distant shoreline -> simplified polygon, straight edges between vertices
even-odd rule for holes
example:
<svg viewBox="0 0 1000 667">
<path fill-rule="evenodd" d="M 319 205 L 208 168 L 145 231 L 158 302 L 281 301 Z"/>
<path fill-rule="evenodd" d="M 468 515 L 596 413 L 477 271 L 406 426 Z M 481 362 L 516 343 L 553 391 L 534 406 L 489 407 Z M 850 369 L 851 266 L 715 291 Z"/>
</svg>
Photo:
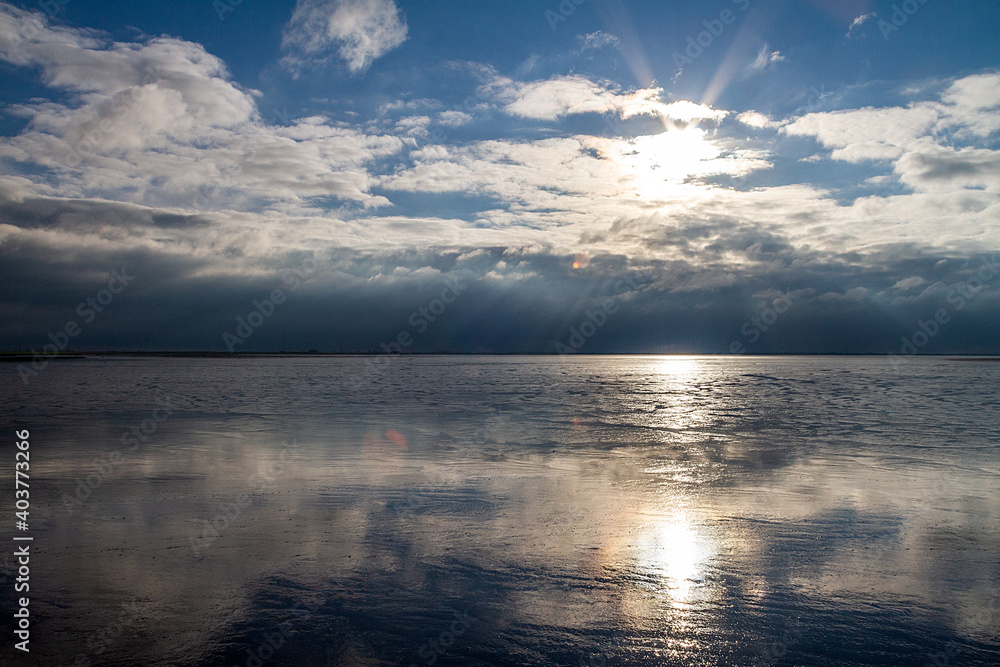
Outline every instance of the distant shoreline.
<svg viewBox="0 0 1000 667">
<path fill-rule="evenodd" d="M 20 351 L 8 352 L 0 351 L 0 362 L 28 362 L 40 358 L 47 360 L 81 360 L 97 357 L 191 358 L 273 358 L 403 356 L 411 357 L 448 356 L 464 357 L 477 356 L 508 357 L 512 356 L 535 357 L 557 357 L 561 356 L 584 357 L 647 357 L 651 356 L 670 357 L 866 357 L 887 358 L 901 356 L 888 353 L 782 353 L 734 355 L 723 353 L 602 353 L 563 355 L 552 353 L 492 352 L 426 352 L 388 353 L 380 351 L 362 352 L 321 352 L 317 351 L 297 352 L 282 351 L 276 352 L 247 352 L 233 353 L 217 351 L 115 351 L 69 352 L 47 355 Z M 905 357 L 936 358 L 952 361 L 969 361 L 1000 362 L 1000 354 L 950 353 L 909 355 Z"/>
</svg>

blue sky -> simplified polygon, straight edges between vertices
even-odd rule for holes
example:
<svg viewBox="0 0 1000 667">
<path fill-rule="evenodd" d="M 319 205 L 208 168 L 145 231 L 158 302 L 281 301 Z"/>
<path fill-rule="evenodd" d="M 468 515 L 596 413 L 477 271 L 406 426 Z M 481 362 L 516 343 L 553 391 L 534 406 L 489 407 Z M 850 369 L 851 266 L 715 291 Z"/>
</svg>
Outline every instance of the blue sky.
<svg viewBox="0 0 1000 667">
<path fill-rule="evenodd" d="M 407 347 L 409 351 L 563 352 L 581 325 L 609 303 L 608 317 L 573 352 L 906 352 L 915 335 L 921 352 L 999 352 L 995 257 L 1000 226 L 1000 50 L 996 49 L 1000 10 L 996 3 L 720 0 L 716 2 L 410 2 L 402 0 L 343 0 L 141 3 L 55 1 L 0 4 L 0 273 L 0 345 L 10 349 L 41 349 L 120 268 L 137 276 L 71 343 L 74 349 L 371 350 L 412 330 L 411 315 L 432 302 L 450 280 L 465 287 Z M 290 290 L 305 265 L 309 276 L 250 336 L 226 339 L 273 289 Z M 944 309 L 947 318 L 931 336 L 920 326 Z"/>
</svg>

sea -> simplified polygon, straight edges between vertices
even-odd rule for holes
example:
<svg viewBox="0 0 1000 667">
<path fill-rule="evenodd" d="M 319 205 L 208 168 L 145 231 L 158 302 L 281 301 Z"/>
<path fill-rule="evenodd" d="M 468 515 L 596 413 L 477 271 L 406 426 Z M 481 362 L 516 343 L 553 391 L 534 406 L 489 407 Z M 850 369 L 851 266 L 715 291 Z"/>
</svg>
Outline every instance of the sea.
<svg viewBox="0 0 1000 667">
<path fill-rule="evenodd" d="M 1000 655 L 1000 363 L 991 358 L 778 356 L 290 356 L 178 358 L 120 355 L 53 361 L 31 374 L 0 363 L 0 498 L 2 665 L 291 666 L 935 665 L 999 665 Z M 28 653 L 16 647 L 27 608 Z"/>
</svg>

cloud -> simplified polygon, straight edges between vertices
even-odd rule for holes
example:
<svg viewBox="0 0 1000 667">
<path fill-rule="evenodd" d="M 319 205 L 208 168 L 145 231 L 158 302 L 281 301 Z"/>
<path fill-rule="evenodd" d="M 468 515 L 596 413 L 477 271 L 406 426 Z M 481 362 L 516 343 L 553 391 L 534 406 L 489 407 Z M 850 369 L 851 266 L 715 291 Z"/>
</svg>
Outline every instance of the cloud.
<svg viewBox="0 0 1000 667">
<path fill-rule="evenodd" d="M 781 130 L 792 136 L 813 136 L 824 146 L 834 149 L 833 158 L 853 162 L 894 159 L 899 156 L 933 128 L 940 115 L 935 109 L 925 106 L 911 107 L 867 108 L 808 114 L 795 120 Z"/>
<path fill-rule="evenodd" d="M 574 114 L 616 112 L 624 105 L 618 94 L 585 77 L 572 75 L 528 83 L 521 83 L 500 77 L 484 90 L 501 101 L 505 112 L 513 116 L 543 120 L 554 120 Z"/>
<path fill-rule="evenodd" d="M 663 117 L 684 122 L 691 122 L 697 120 L 705 120 L 720 121 L 728 115 L 728 111 L 713 108 L 708 105 L 683 100 L 655 107 L 654 111 Z"/>
<path fill-rule="evenodd" d="M 741 123 L 750 127 L 759 128 L 774 128 L 779 127 L 782 123 L 772 120 L 765 115 L 759 112 L 751 110 L 738 115 L 737 120 Z"/>
<path fill-rule="evenodd" d="M 989 73 L 965 77 L 951 83 L 941 98 L 946 102 L 967 109 L 985 110 L 1000 107 L 1000 74 L 994 73 Z"/>
<path fill-rule="evenodd" d="M 223 349 L 221 335 L 263 295 L 283 286 L 283 270 L 313 257 L 319 270 L 254 337 L 252 349 L 286 350 L 289 339 L 306 349 L 370 350 L 405 325 L 412 310 L 438 295 L 445 279 L 459 280 L 466 288 L 462 296 L 414 346 L 414 350 L 547 352 L 591 304 L 615 295 L 621 309 L 588 345 L 588 351 L 649 351 L 669 339 L 687 351 L 724 352 L 752 312 L 747 305 L 790 290 L 797 305 L 781 326 L 792 338 L 763 341 L 755 351 L 841 351 L 893 351 L 900 322 L 912 322 L 944 304 L 951 285 L 970 279 L 983 262 L 954 261 L 939 269 L 942 256 L 898 246 L 864 254 L 806 248 L 784 229 L 767 225 L 768 216 L 787 216 L 794 193 L 755 193 L 753 206 L 764 211 L 755 222 L 734 194 L 710 205 L 608 220 L 600 229 L 624 248 L 632 238 L 657 251 L 644 256 L 589 249 L 587 269 L 573 271 L 574 248 L 552 237 L 487 229 L 499 243 L 484 243 L 476 228 L 461 220 L 394 216 L 374 217 L 353 223 L 333 220 L 303 221 L 293 227 L 266 225 L 263 217 L 219 227 L 219 213 L 191 216 L 108 202 L 78 202 L 41 198 L 0 206 L 0 273 L 10 278 L 0 288 L 0 332 L 9 346 L 31 348 L 68 319 L 81 298 L 99 289 L 110 268 L 123 267 L 137 277 L 131 287 L 74 343 L 84 350 L 105 347 Z M 985 287 L 949 331 L 949 340 L 987 347 L 996 324 L 996 291 Z M 900 290 L 913 290 L 915 273 L 938 286 L 899 302 Z M 859 333 L 846 338 L 837 324 L 847 319 Z M 623 276 L 635 277 L 638 287 L 615 288 Z"/>
<path fill-rule="evenodd" d="M 582 36 L 577 36 L 582 42 L 581 50 L 585 51 L 593 49 L 599 49 L 608 46 L 612 46 L 616 48 L 620 45 L 620 39 L 616 36 L 607 32 L 598 30 L 598 31 Z"/>
<path fill-rule="evenodd" d="M 148 205 L 212 207 L 310 209 L 312 198 L 335 198 L 368 207 L 385 205 L 389 201 L 368 192 L 373 181 L 365 166 L 403 148 L 399 137 L 374 136 L 313 117 L 298 120 L 285 127 L 264 124 L 254 101 L 257 93 L 234 84 L 223 62 L 196 44 L 163 36 L 140 42 L 112 42 L 96 32 L 48 26 L 42 17 L 0 4 L 0 56 L 17 65 L 37 67 L 45 83 L 62 93 L 60 102 L 32 100 L 9 109 L 28 121 L 24 131 L 0 143 L 0 156 L 24 175 L 19 187 L 30 181 L 32 194 L 120 199 Z"/>
<path fill-rule="evenodd" d="M 917 276 L 913 276 L 900 280 L 893 285 L 892 288 L 907 291 L 926 283 L 924 278 Z"/>
<path fill-rule="evenodd" d="M 428 133 L 428 127 L 431 122 L 430 116 L 409 116 L 402 118 L 395 123 L 395 132 L 402 135 L 414 137 L 425 137 Z"/>
<path fill-rule="evenodd" d="M 310 62 L 323 62 L 334 48 L 353 74 L 366 71 L 373 61 L 399 46 L 407 39 L 408 28 L 394 0 L 299 0 L 292 15 L 283 32 L 282 46 L 289 54 L 284 61 L 288 66 L 297 67 Z"/>
<path fill-rule="evenodd" d="M 952 82 L 941 96 L 943 104 L 938 107 L 948 125 L 955 127 L 959 139 L 974 141 L 986 138 L 1000 131 L 1000 73 L 989 73 L 965 77 Z"/>
<path fill-rule="evenodd" d="M 1000 131 L 1000 74 L 990 73 L 965 77 L 951 82 L 940 96 L 940 101 L 926 101 L 913 103 L 905 107 L 870 107 L 809 114 L 796 119 L 782 130 L 791 135 L 812 135 L 825 146 L 835 148 L 833 158 L 854 162 L 894 159 L 911 150 L 922 150 L 922 146 L 937 145 L 942 135 L 949 134 L 959 141 L 976 141 Z"/>
<path fill-rule="evenodd" d="M 960 149 L 956 150 L 943 147 L 927 147 L 924 151 L 907 153 L 897 161 L 896 170 L 903 182 L 912 187 L 926 190 L 939 189 L 943 187 L 980 188 L 992 191 L 1000 191 L 1000 151 L 981 149 Z"/>
<path fill-rule="evenodd" d="M 659 88 L 638 89 L 625 93 L 611 83 L 599 83 L 581 75 L 568 75 L 525 83 L 498 76 L 481 88 L 481 95 L 498 100 L 506 113 L 517 117 L 541 120 L 555 120 L 572 115 L 590 113 L 610 113 L 622 118 L 645 115 L 688 122 L 695 120 L 721 120 L 728 112 L 687 101 L 668 103 L 662 102 L 663 90 Z"/>
<path fill-rule="evenodd" d="M 575 244 L 580 236 L 593 237 L 593 230 L 617 218 L 643 215 L 650 207 L 669 206 L 684 208 L 698 205 L 711 189 L 700 181 L 724 175 L 737 178 L 756 170 L 770 168 L 765 155 L 712 142 L 704 130 L 691 126 L 627 139 L 578 136 L 529 141 L 481 141 L 462 146 L 411 153 L 415 164 L 387 175 L 379 185 L 384 191 L 477 197 L 485 200 L 474 219 L 478 228 L 503 231 L 508 242 L 521 237 L 548 243 Z M 621 238 L 607 239 L 606 250 L 648 253 L 649 249 L 621 247 Z M 470 240 L 484 236 L 478 232 L 466 237 Z M 717 196 L 722 193 L 716 188 L 710 191 Z M 490 236 L 491 243 L 501 237 Z"/>
<path fill-rule="evenodd" d="M 323 261 L 315 279 L 253 341 L 262 349 L 279 349 L 287 339 L 320 349 L 371 349 L 449 277 L 467 279 L 470 291 L 419 349 L 542 350 L 578 317 L 575 308 L 631 272 L 644 275 L 643 287 L 622 295 L 622 316 L 603 330 L 592 350 L 650 349 L 669 337 L 705 351 L 725 351 L 744 320 L 749 299 L 790 288 L 806 296 L 788 323 L 809 350 L 853 349 L 896 339 L 894 326 L 930 313 L 952 282 L 966 279 L 973 253 L 1000 246 L 1000 163 L 993 148 L 999 99 L 995 72 L 927 85 L 910 105 L 845 109 L 776 121 L 754 110 L 737 115 L 739 125 L 722 122 L 731 112 L 686 100 L 668 102 L 659 87 L 635 89 L 574 74 L 521 83 L 480 66 L 475 117 L 492 109 L 546 123 L 540 132 L 516 134 L 482 125 L 451 142 L 428 130 L 471 124 L 472 114 L 415 94 L 346 120 L 317 115 L 270 125 L 260 116 L 257 93 L 233 81 L 223 62 L 198 45 L 168 36 L 117 43 L 97 32 L 49 25 L 42 16 L 0 5 L 0 59 L 35 70 L 53 93 L 5 108 L 27 123 L 0 140 L 0 272 L 11 279 L 0 287 L 0 332 L 9 345 L 32 345 L 71 316 L 73 307 L 111 266 L 142 267 L 128 321 L 113 314 L 87 333 L 90 344 L 131 341 L 139 347 L 215 348 L 242 308 L 275 287 L 280 269 L 312 256 Z M 859 165 L 864 197 L 798 179 L 831 166 L 830 159 Z M 587 122 L 558 122 L 582 114 L 659 119 L 609 137 L 586 134 Z M 845 342 L 822 303 L 835 303 L 845 315 L 886 336 Z M 828 160 L 796 171 L 795 153 L 783 154 L 787 136 L 814 138 Z M 994 291 L 983 290 L 971 312 L 985 314 Z M 751 139 L 743 126 L 784 129 Z M 591 259 L 580 271 L 570 267 L 580 252 Z M 41 323 L 39 332 L 17 329 L 25 322 Z M 766 178 L 743 178 L 770 169 Z"/>
<path fill-rule="evenodd" d="M 872 19 L 876 18 L 875 13 L 867 13 L 858 16 L 853 20 L 845 36 L 849 38 L 853 37 L 856 31 L 860 31 L 860 27 Z"/>
<path fill-rule="evenodd" d="M 951 82 L 940 96 L 940 101 L 923 101 L 904 107 L 870 108 L 807 114 L 783 127 L 782 131 L 795 136 L 812 136 L 825 147 L 832 148 L 831 158 L 847 162 L 890 162 L 900 182 L 918 191 L 937 192 L 944 201 L 946 191 L 976 189 L 994 192 L 1000 189 L 1000 151 L 991 148 L 964 146 L 960 143 L 991 136 L 1000 129 L 996 111 L 1000 103 L 1000 76 L 993 74 L 968 76 Z"/>
<path fill-rule="evenodd" d="M 126 109 L 133 112 L 133 121 L 148 124 L 122 139 L 125 143 L 142 144 L 144 135 L 158 135 L 161 130 L 181 132 L 195 124 L 223 127 L 231 127 L 249 120 L 257 113 L 250 92 L 231 83 L 225 63 L 209 53 L 200 45 L 169 37 L 154 38 L 142 43 L 114 42 L 93 31 L 49 26 L 37 15 L 3 4 L 0 8 L 0 59 L 15 65 L 39 68 L 44 83 L 77 95 L 86 106 L 87 118 L 77 113 L 57 114 L 54 106 L 47 107 L 47 122 L 51 127 L 77 124 L 79 132 L 86 133 L 88 123 L 98 125 L 110 115 Z M 13 109 L 17 114 L 31 118 L 40 106 Z"/>
<path fill-rule="evenodd" d="M 744 79 L 764 71 L 777 63 L 786 60 L 779 51 L 770 51 L 769 45 L 765 43 L 760 48 L 754 61 L 747 66 L 743 72 Z"/>
<path fill-rule="evenodd" d="M 447 110 L 438 114 L 437 119 L 438 123 L 447 127 L 458 127 L 472 122 L 473 118 L 470 114 L 455 110 Z"/>
<path fill-rule="evenodd" d="M 816 138 L 836 160 L 888 162 L 879 191 L 901 182 L 915 190 L 911 195 L 872 194 L 843 207 L 822 187 L 778 186 L 743 192 L 732 181 L 772 166 L 768 150 L 684 124 L 702 120 L 721 121 L 729 112 L 688 101 L 664 102 L 661 89 L 624 90 L 611 83 L 567 75 L 523 84 L 482 68 L 481 98 L 517 116 L 553 121 L 577 113 L 611 114 L 623 118 L 641 114 L 674 122 L 662 133 L 609 137 L 578 134 L 535 141 L 500 138 L 456 145 L 426 143 L 434 124 L 453 127 L 470 123 L 472 117 L 428 98 L 385 104 L 383 110 L 408 114 L 383 119 L 389 134 L 374 134 L 357 125 L 315 116 L 276 126 L 261 122 L 253 93 L 232 83 L 223 63 L 197 45 L 167 37 L 120 45 L 91 32 L 42 25 L 30 39 L 8 29 L 5 40 L 21 40 L 6 57 L 35 66 L 67 95 L 63 101 L 33 101 L 8 109 L 29 120 L 23 132 L 0 143 L 0 155 L 17 170 L 0 181 L 0 191 L 12 201 L 35 197 L 57 200 L 114 201 L 147 207 L 165 216 L 194 215 L 239 255 L 252 257 L 268 246 L 246 225 L 289 225 L 321 243 L 334 242 L 327 232 L 335 228 L 339 239 L 369 247 L 411 241 L 429 244 L 428 228 L 470 244 L 575 244 L 612 220 L 640 218 L 652 208 L 673 207 L 709 218 L 721 214 L 784 229 L 791 243 L 838 249 L 922 237 L 955 247 L 996 237 L 989 220 L 996 210 L 996 160 L 989 149 L 944 146 L 933 137 L 984 131 L 997 96 L 990 90 L 996 75 L 982 75 L 945 83 L 940 102 L 920 102 L 907 107 L 869 108 L 810 114 L 790 120 L 782 132 Z M 406 227 L 400 210 L 392 210 L 396 222 L 380 224 L 374 212 L 393 203 L 394 192 L 469 198 L 461 219 L 430 223 L 430 211 L 413 214 L 414 224 Z M 644 257 L 658 253 L 651 235 L 605 236 L 605 251 Z M 778 123 L 757 112 L 744 112 L 737 120 L 752 127 L 774 127 Z M 11 8 L 0 15 L 0 25 L 34 16 Z M 181 247 L 161 225 L 153 225 L 167 247 Z M 65 45 L 58 50 L 37 47 L 55 41 Z M 946 232 L 939 228 L 942 217 L 951 219 Z M 81 160 L 67 165 L 73 150 Z"/>
<path fill-rule="evenodd" d="M 421 111 L 431 109 L 439 108 L 441 105 L 440 101 L 427 98 L 419 98 L 411 100 L 397 100 L 383 105 L 380 109 L 380 113 L 386 113 L 398 111 Z"/>
</svg>

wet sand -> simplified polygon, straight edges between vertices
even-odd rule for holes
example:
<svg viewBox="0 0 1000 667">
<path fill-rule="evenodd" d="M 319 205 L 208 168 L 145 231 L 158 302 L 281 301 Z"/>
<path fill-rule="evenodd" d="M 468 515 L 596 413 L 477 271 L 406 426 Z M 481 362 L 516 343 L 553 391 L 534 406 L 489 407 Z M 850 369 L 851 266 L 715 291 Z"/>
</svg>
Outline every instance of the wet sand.
<svg viewBox="0 0 1000 667">
<path fill-rule="evenodd" d="M 998 366 L 939 358 L 910 360 L 900 369 L 878 358 L 424 357 L 380 359 L 88 359 L 57 364 L 26 389 L 5 364 L 7 424 L 32 431 L 32 654 L 23 664 L 67 665 L 80 658 L 108 665 L 385 665 L 996 664 L 1000 657 L 1000 438 Z M 0 563 L 7 591 L 16 567 L 9 556 Z M 0 658 L 14 658 L 8 641 Z"/>
</svg>

